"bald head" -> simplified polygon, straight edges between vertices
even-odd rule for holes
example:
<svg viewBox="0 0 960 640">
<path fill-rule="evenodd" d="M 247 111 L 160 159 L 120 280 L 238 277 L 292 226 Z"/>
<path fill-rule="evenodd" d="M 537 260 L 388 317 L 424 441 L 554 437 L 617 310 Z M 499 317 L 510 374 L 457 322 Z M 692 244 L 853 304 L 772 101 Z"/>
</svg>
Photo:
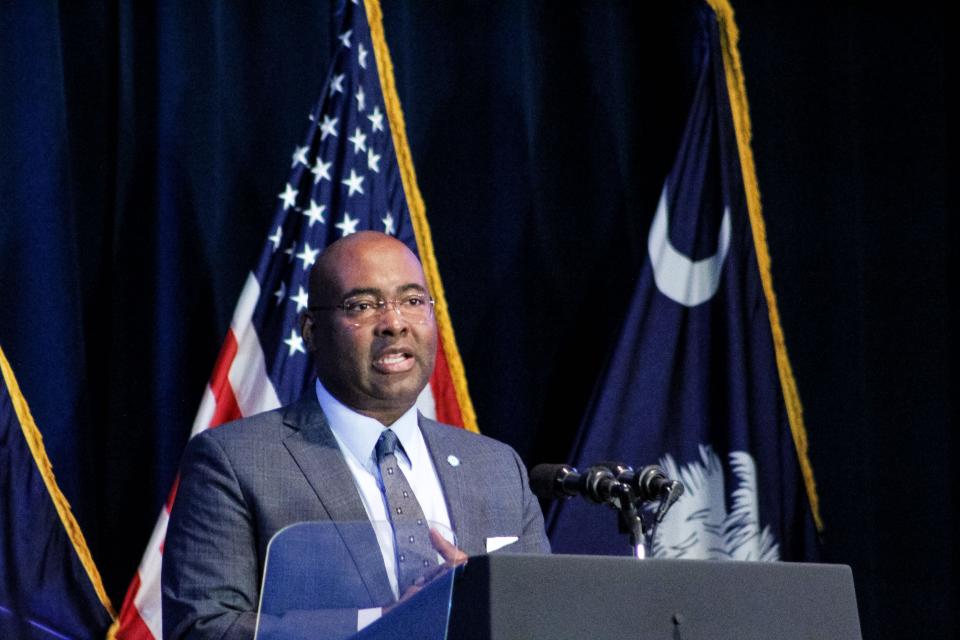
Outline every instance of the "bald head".
<svg viewBox="0 0 960 640">
<path fill-rule="evenodd" d="M 432 315 L 411 318 L 400 301 L 416 298 L 429 301 L 426 280 L 419 260 L 407 246 L 393 237 L 378 232 L 366 231 L 350 235 L 331 244 L 318 259 L 310 274 L 309 310 L 301 319 L 302 336 L 313 356 L 320 381 L 329 392 L 346 406 L 389 425 L 411 408 L 428 381 L 433 368 L 437 345 L 436 326 Z M 358 320 L 343 308 L 359 303 L 378 312 Z"/>
<path fill-rule="evenodd" d="M 425 278 L 418 258 L 404 243 L 389 235 L 380 232 L 367 230 L 358 232 L 344 237 L 330 244 L 321 254 L 312 268 L 309 278 L 310 307 L 331 304 L 328 293 L 338 285 L 342 273 L 359 268 L 361 262 L 376 262 L 378 257 L 403 256 L 415 264 L 420 273 L 421 284 L 426 288 Z M 336 299 L 333 304 L 342 302 Z M 383 268 L 388 266 L 385 262 Z"/>
</svg>

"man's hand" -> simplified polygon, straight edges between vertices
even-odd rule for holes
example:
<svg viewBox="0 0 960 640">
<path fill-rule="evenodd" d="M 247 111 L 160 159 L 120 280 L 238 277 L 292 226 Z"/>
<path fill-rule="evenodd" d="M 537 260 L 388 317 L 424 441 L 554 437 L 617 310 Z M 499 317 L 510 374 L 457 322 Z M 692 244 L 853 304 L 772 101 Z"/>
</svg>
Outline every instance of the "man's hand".
<svg viewBox="0 0 960 640">
<path fill-rule="evenodd" d="M 430 540 L 432 545 L 446 562 L 442 565 L 440 565 L 440 569 L 449 569 L 460 565 L 466 563 L 468 558 L 467 554 L 453 544 L 447 541 L 437 529 L 431 528 L 429 531 Z"/>
<path fill-rule="evenodd" d="M 431 572 L 418 578 L 416 582 L 405 590 L 397 602 L 382 608 L 383 615 L 388 613 L 392 608 L 414 596 L 430 581 L 452 569 L 467 562 L 468 558 L 466 553 L 445 539 L 437 529 L 431 528 L 429 532 L 431 544 L 444 560 L 444 563 L 439 565 Z"/>
</svg>

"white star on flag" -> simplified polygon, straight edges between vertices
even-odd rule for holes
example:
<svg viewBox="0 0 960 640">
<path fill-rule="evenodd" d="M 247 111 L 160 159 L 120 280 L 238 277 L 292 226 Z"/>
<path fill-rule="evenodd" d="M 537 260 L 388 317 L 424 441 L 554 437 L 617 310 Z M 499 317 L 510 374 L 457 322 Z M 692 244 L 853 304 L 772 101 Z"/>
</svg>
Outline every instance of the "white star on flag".
<svg viewBox="0 0 960 640">
<path fill-rule="evenodd" d="M 316 258 L 320 251 L 320 249 L 311 249 L 309 243 L 304 243 L 304 250 L 295 257 L 303 261 L 303 269 L 306 270 L 316 262 Z"/>
<path fill-rule="evenodd" d="M 331 177 L 329 172 L 332 162 L 324 162 L 319 158 L 317 158 L 314 166 L 311 170 L 315 177 L 314 180 L 314 184 L 318 183 L 323 179 L 330 181 Z"/>
<path fill-rule="evenodd" d="M 356 154 L 362 151 L 366 151 L 366 134 L 362 133 L 361 129 L 357 127 L 353 136 L 347 139 L 354 145 L 354 153 Z"/>
<path fill-rule="evenodd" d="M 368 155 L 367 159 L 368 169 L 373 171 L 379 174 L 379 160 L 381 159 L 381 155 L 374 154 L 372 147 L 368 151 Z"/>
<path fill-rule="evenodd" d="M 292 262 L 294 258 L 296 251 L 296 242 L 293 242 L 287 249 L 282 252 L 289 256 L 288 262 Z"/>
<path fill-rule="evenodd" d="M 359 222 L 359 219 L 351 219 L 350 215 L 345 212 L 343 220 L 334 226 L 342 231 L 341 238 L 357 232 L 356 227 Z"/>
<path fill-rule="evenodd" d="M 292 161 L 291 168 L 295 168 L 298 163 L 309 167 L 306 155 L 309 149 L 306 145 L 303 147 L 297 147 L 292 157 Z"/>
<path fill-rule="evenodd" d="M 321 126 L 321 141 L 325 139 L 329 135 L 337 138 L 338 134 L 336 128 L 339 118 L 331 118 L 324 114 Z"/>
<path fill-rule="evenodd" d="M 359 112 L 364 111 L 365 107 L 365 94 L 361 85 L 355 95 L 357 102 L 357 108 Z"/>
<path fill-rule="evenodd" d="M 372 115 L 367 116 L 371 123 L 372 127 L 372 132 L 380 131 L 384 131 L 384 127 L 383 122 L 384 114 L 380 112 L 379 107 L 375 106 L 371 114 Z"/>
<path fill-rule="evenodd" d="M 338 93 L 344 93 L 343 85 L 344 79 L 345 81 L 346 74 L 339 74 L 334 76 L 331 81 L 330 95 L 332 96 Z"/>
<path fill-rule="evenodd" d="M 289 299 L 297 303 L 297 312 L 300 312 L 308 307 L 308 303 L 309 297 L 303 286 L 299 286 L 297 295 L 289 297 L 291 298 Z"/>
<path fill-rule="evenodd" d="M 348 197 L 352 197 L 356 193 L 364 194 L 362 183 L 365 177 L 357 174 L 354 169 L 351 169 L 349 178 L 342 181 L 342 183 L 348 187 Z"/>
<path fill-rule="evenodd" d="M 395 221 L 391 213 L 387 210 L 385 217 L 381 219 L 381 220 L 384 225 L 384 233 L 390 235 L 395 235 L 396 231 L 395 226 Z"/>
<path fill-rule="evenodd" d="M 352 30 L 348 30 L 337 37 L 345 48 L 351 48 L 350 38 L 352 34 Z"/>
<path fill-rule="evenodd" d="M 361 68 L 366 69 L 366 59 L 368 52 L 364 47 L 361 42 L 358 46 L 358 63 Z"/>
<path fill-rule="evenodd" d="M 294 206 L 298 191 L 292 188 L 291 184 L 287 182 L 284 193 L 277 195 L 283 202 L 284 210 L 288 209 Z"/>
<path fill-rule="evenodd" d="M 309 227 L 312 227 L 315 222 L 325 223 L 324 213 L 326 209 L 326 205 L 319 205 L 312 199 L 311 199 L 309 208 L 303 212 L 304 216 L 308 217 L 309 221 Z"/>
<path fill-rule="evenodd" d="M 280 305 L 286 295 L 286 286 L 285 282 L 281 281 L 279 289 L 272 294 L 277 298 L 276 305 Z"/>
<path fill-rule="evenodd" d="M 282 227 L 278 225 L 274 234 L 268 237 L 268 239 L 273 245 L 273 249 L 274 253 L 279 247 L 282 239 Z"/>
<path fill-rule="evenodd" d="M 302 339 L 295 329 L 291 329 L 290 337 L 284 340 L 283 342 L 288 345 L 289 349 L 288 358 L 298 352 L 306 354 Z"/>
</svg>

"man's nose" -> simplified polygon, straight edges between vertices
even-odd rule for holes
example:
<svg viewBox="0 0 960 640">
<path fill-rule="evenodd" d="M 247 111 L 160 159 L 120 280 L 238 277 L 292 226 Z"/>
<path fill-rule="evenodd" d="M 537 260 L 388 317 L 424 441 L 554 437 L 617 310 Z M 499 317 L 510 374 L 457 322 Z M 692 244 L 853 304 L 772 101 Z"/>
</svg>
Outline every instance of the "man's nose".
<svg viewBox="0 0 960 640">
<path fill-rule="evenodd" d="M 379 331 L 386 334 L 390 334 L 406 332 L 409 325 L 408 319 L 401 313 L 399 305 L 396 301 L 388 301 L 383 309 L 378 315 L 377 324 Z"/>
</svg>

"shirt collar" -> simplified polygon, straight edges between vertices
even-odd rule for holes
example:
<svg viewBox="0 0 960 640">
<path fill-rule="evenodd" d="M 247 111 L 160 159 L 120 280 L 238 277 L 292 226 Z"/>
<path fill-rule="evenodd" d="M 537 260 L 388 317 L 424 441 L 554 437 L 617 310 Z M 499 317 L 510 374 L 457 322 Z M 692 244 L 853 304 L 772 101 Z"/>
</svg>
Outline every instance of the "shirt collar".
<svg viewBox="0 0 960 640">
<path fill-rule="evenodd" d="M 371 470 L 376 466 L 374 450 L 381 433 L 386 427 L 375 419 L 361 414 L 348 407 L 329 393 L 317 378 L 316 385 L 316 393 L 318 401 L 334 434 L 347 454 L 351 456 L 366 469 Z M 395 422 L 389 427 L 397 436 L 412 467 L 413 463 L 406 452 L 412 452 L 419 427 L 416 406 L 412 406 Z"/>
</svg>

